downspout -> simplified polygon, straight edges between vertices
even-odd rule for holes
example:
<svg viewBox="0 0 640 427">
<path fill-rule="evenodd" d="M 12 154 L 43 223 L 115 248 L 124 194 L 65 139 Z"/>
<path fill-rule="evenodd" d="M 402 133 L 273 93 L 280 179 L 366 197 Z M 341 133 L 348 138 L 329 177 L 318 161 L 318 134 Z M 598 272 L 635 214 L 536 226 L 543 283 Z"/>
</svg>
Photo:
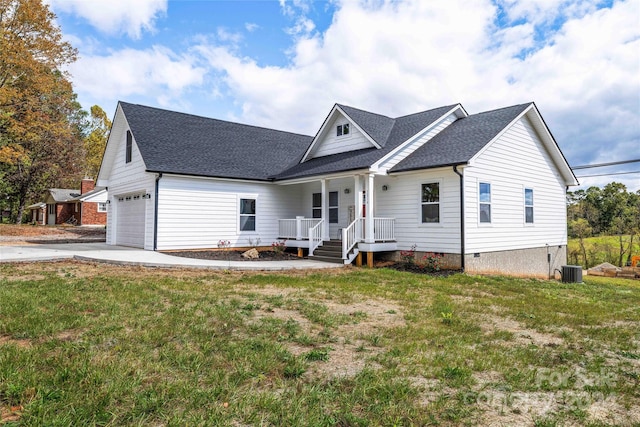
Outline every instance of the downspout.
<svg viewBox="0 0 640 427">
<path fill-rule="evenodd" d="M 155 190 L 154 213 L 154 237 L 153 250 L 157 252 L 157 244 L 158 224 L 158 208 L 159 202 L 158 198 L 159 192 L 159 182 L 162 176 L 162 173 L 159 173 L 155 181 Z"/>
<path fill-rule="evenodd" d="M 463 272 L 465 271 L 465 222 L 464 199 L 464 178 L 462 173 L 457 169 L 457 165 L 453 165 L 453 171 L 459 176 L 460 190 L 460 233 L 461 257 L 461 261 L 460 265 Z"/>
</svg>

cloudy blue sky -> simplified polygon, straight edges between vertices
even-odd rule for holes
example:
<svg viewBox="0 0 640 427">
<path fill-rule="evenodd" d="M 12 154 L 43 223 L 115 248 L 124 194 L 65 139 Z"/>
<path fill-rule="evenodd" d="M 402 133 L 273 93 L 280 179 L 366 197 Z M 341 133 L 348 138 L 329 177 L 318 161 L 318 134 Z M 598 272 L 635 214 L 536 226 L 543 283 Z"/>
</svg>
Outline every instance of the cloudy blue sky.
<svg viewBox="0 0 640 427">
<path fill-rule="evenodd" d="M 156 0 L 47 0 L 55 14 L 66 38 L 79 50 L 80 59 L 68 69 L 84 109 L 97 103 L 112 117 L 118 100 L 122 100 L 201 115 L 314 135 L 335 102 L 394 117 L 459 102 L 470 114 L 534 100 L 571 165 L 578 165 L 640 159 L 640 0 L 416 0 L 398 1 L 382 0 L 178 1 Z M 601 185 L 614 180 L 625 183 L 631 190 L 640 190 L 640 173 L 580 179 L 584 185 Z M 640 170 L 640 162 L 616 167 L 575 171 L 578 176 Z"/>
</svg>

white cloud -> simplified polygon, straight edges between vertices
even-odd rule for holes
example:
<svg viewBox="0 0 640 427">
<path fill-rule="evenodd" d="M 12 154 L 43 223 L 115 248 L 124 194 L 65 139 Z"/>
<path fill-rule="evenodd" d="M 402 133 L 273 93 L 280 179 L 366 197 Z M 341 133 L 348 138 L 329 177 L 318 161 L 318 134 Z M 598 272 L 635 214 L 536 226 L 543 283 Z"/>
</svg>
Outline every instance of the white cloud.
<svg viewBox="0 0 640 427">
<path fill-rule="evenodd" d="M 197 49 L 215 70 L 221 72 L 232 97 L 241 104 L 244 121 L 313 134 L 335 101 L 394 116 L 461 101 L 471 113 L 523 102 L 535 101 L 568 158 L 573 164 L 629 158 L 629 145 L 636 146 L 640 137 L 640 28 L 637 24 L 640 3 L 634 0 L 614 2 L 611 8 L 596 10 L 595 1 L 511 0 L 506 2 L 513 25 L 502 29 L 496 26 L 498 7 L 488 0 L 470 2 L 466 1 L 428 2 L 418 0 L 399 2 L 356 2 L 347 0 L 339 4 L 330 27 L 322 34 L 293 32 L 290 63 L 285 66 L 260 66 L 251 58 L 244 57 L 225 46 L 201 44 Z M 281 1 L 285 13 L 295 13 L 291 4 Z M 538 38 L 542 30 L 546 38 L 541 42 Z"/>
<path fill-rule="evenodd" d="M 81 95 L 89 93 L 92 98 L 101 100 L 110 99 L 116 94 L 118 98 L 125 100 L 129 97 L 140 95 L 154 97 L 159 105 L 170 107 L 179 99 L 183 92 L 191 88 L 202 84 L 206 70 L 197 65 L 197 59 L 189 55 L 177 55 L 164 47 L 154 47 L 143 51 L 131 49 L 116 51 L 104 56 L 85 56 L 71 66 L 69 70 L 73 77 L 75 90 Z"/>
<path fill-rule="evenodd" d="M 125 33 L 132 38 L 139 39 L 143 31 L 153 31 L 156 19 L 166 13 L 168 0 L 48 0 L 55 12 L 60 11 L 75 14 L 85 19 L 93 26 L 104 33 L 113 34 Z"/>
</svg>

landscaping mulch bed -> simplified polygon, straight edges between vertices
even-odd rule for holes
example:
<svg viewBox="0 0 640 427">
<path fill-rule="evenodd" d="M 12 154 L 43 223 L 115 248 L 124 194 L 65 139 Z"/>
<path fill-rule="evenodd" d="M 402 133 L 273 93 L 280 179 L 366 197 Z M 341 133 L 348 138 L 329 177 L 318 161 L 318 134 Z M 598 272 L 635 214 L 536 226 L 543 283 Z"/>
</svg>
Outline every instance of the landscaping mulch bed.
<svg viewBox="0 0 640 427">
<path fill-rule="evenodd" d="M 225 250 L 204 250 L 200 251 L 169 251 L 164 253 L 169 255 L 181 257 L 190 258 L 209 260 L 234 261 L 283 261 L 285 260 L 290 261 L 304 259 L 298 257 L 293 253 L 285 251 L 285 252 L 278 253 L 274 251 L 259 251 L 259 258 L 255 259 L 245 258 L 241 256 L 246 250 L 237 251 L 233 250 L 223 251 Z"/>
</svg>

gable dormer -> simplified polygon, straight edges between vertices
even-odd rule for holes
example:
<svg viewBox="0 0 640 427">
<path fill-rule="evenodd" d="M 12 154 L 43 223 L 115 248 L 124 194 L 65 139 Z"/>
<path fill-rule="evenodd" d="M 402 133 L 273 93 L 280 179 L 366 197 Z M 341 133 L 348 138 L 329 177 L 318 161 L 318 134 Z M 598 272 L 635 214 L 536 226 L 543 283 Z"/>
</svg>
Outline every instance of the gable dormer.
<svg viewBox="0 0 640 427">
<path fill-rule="evenodd" d="M 371 135 L 371 131 L 367 127 L 367 119 L 359 115 L 374 115 L 376 123 L 389 131 L 393 125 L 393 119 L 336 104 L 321 127 L 304 156 L 302 162 L 315 158 L 341 153 L 371 148 L 381 149 L 385 141 L 376 141 L 376 135 Z"/>
</svg>

